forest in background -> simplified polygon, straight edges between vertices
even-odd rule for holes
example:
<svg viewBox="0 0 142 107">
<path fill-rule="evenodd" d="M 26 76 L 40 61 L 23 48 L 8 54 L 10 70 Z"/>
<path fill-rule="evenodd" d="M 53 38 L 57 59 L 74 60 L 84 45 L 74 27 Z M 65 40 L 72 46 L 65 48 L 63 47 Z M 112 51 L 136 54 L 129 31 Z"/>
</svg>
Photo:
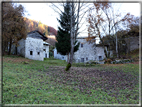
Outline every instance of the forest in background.
<svg viewBox="0 0 142 107">
<path fill-rule="evenodd" d="M 51 36 L 49 35 L 55 35 L 56 37 L 57 33 L 56 29 L 55 29 L 52 27 L 44 24 L 39 21 L 32 20 L 25 17 L 24 18 L 25 23 L 26 21 L 27 32 L 32 32 L 30 31 L 38 30 L 42 33 L 46 35 L 44 36 L 49 36 L 47 35 Z"/>
<path fill-rule="evenodd" d="M 24 18 L 25 23 L 26 21 L 27 32 L 30 32 L 36 30 L 40 31 L 42 33 L 47 37 L 49 38 L 45 41 L 47 42 L 53 46 L 55 46 L 56 38 L 52 36 L 54 35 L 55 37 L 57 34 L 57 30 L 50 26 L 44 24 L 39 21 L 29 19 L 25 17 Z"/>
</svg>

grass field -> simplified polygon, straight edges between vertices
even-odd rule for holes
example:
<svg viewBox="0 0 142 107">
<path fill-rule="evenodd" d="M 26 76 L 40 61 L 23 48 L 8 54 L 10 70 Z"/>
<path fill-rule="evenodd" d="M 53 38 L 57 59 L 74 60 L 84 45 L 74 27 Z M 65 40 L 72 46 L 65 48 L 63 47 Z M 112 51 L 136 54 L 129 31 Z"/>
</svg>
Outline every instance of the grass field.
<svg viewBox="0 0 142 107">
<path fill-rule="evenodd" d="M 66 61 L 51 59 L 47 59 L 44 61 L 35 61 L 27 59 L 20 57 L 5 56 L 3 59 L 3 104 L 139 104 L 139 64 L 119 64 L 113 65 L 115 64 L 94 65 L 86 67 L 81 63 L 79 68 L 77 64 L 73 64 L 73 67 L 67 72 L 64 70 L 66 65 Z"/>
</svg>

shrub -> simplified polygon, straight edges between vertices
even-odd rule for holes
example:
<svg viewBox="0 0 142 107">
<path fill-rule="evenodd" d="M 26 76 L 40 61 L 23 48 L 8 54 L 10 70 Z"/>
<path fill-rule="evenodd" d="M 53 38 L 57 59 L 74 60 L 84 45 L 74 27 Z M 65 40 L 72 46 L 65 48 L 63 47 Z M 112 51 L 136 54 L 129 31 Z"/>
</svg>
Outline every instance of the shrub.
<svg viewBox="0 0 142 107">
<path fill-rule="evenodd" d="M 111 64 L 112 60 L 111 59 L 107 59 L 106 58 L 105 63 L 110 64 Z"/>
<path fill-rule="evenodd" d="M 25 61 L 24 60 L 23 64 L 29 64 L 29 62 Z"/>
<path fill-rule="evenodd" d="M 116 60 L 111 62 L 114 64 L 119 64 L 130 63 L 134 61 L 131 59 L 123 59 L 118 61 Z"/>
<path fill-rule="evenodd" d="M 100 63 L 93 61 L 95 62 L 91 62 L 90 64 L 98 64 Z"/>
</svg>

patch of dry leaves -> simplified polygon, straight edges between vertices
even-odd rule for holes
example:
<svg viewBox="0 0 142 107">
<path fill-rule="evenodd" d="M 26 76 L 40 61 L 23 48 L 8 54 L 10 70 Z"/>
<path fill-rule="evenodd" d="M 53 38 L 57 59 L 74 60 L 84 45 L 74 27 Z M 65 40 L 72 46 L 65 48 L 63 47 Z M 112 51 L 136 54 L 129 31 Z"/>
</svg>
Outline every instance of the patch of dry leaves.
<svg viewBox="0 0 142 107">
<path fill-rule="evenodd" d="M 27 62 L 33 61 L 32 60 L 24 58 L 18 58 L 20 57 L 16 58 L 6 57 L 4 57 L 1 59 L 5 62 L 21 62 L 19 63 L 24 62 L 26 61 Z"/>
<path fill-rule="evenodd" d="M 53 79 L 56 83 L 60 84 L 69 85 L 73 87 L 75 88 L 73 89 L 79 88 L 81 92 L 85 92 L 86 89 L 88 90 L 93 89 L 101 88 L 102 90 L 108 92 L 106 91 L 115 90 L 116 94 L 115 93 L 116 97 L 120 89 L 133 89 L 138 82 L 138 78 L 128 73 L 123 73 L 125 72 L 119 71 L 115 72 L 111 70 L 112 71 L 100 71 L 96 69 L 92 68 L 88 68 L 74 67 L 70 67 L 72 68 L 68 71 L 65 71 L 65 67 L 58 66 L 54 67 L 52 65 L 49 69 L 48 75 L 50 75 L 55 79 Z M 91 91 L 86 91 L 86 92 L 90 93 L 89 92 L 91 93 Z"/>
</svg>

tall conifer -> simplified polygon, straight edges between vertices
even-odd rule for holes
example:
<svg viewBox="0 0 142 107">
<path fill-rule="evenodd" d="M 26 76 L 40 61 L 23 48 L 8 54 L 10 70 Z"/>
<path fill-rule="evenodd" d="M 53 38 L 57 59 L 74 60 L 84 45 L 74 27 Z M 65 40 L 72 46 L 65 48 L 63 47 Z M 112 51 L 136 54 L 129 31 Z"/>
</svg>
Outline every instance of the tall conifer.
<svg viewBox="0 0 142 107">
<path fill-rule="evenodd" d="M 71 48 L 70 32 L 71 28 L 70 24 L 71 20 L 71 16 L 70 11 L 71 11 L 69 2 L 67 2 L 64 7 L 64 13 L 63 11 L 60 15 L 60 19 L 61 20 L 57 19 L 59 21 L 60 25 L 60 27 L 58 27 L 58 31 L 57 36 L 56 38 L 58 42 L 55 44 L 57 51 L 62 55 L 69 55 Z M 76 44 L 74 48 L 74 52 L 76 52 L 78 50 L 80 43 L 76 41 L 75 40 L 75 44 Z"/>
</svg>

